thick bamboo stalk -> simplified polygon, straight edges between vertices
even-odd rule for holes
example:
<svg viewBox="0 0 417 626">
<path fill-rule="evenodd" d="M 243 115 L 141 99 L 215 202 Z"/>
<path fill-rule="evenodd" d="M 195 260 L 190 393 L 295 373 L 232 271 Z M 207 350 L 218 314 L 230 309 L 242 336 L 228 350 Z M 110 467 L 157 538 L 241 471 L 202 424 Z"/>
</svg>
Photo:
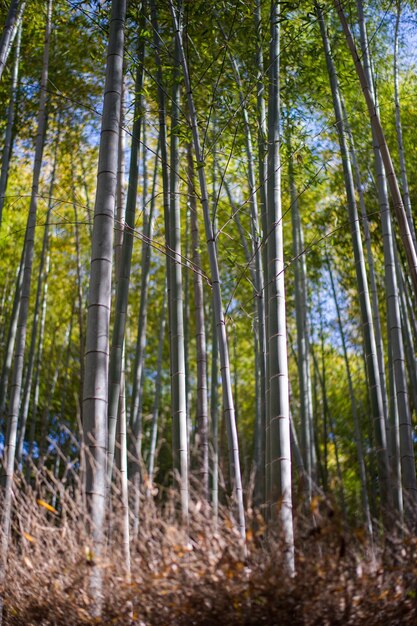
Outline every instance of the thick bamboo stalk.
<svg viewBox="0 0 417 626">
<path fill-rule="evenodd" d="M 145 45 L 142 37 L 139 43 L 139 52 L 135 86 L 135 95 L 134 118 L 131 145 L 129 173 L 124 232 L 117 280 L 114 324 L 112 336 L 109 369 L 108 435 L 107 466 L 107 473 L 109 480 L 112 474 L 115 443 L 117 417 L 120 392 L 123 349 L 129 297 L 131 264 L 134 236 L 139 165 L 138 158 L 142 121 L 142 105 L 143 65 Z"/>
<path fill-rule="evenodd" d="M 109 36 L 98 168 L 92 244 L 86 336 L 85 373 L 83 393 L 83 426 L 86 450 L 86 499 L 91 522 L 90 528 L 94 563 L 89 581 L 93 615 L 100 615 L 102 603 L 102 571 L 99 564 L 104 544 L 107 477 L 106 473 L 108 396 L 109 332 L 113 250 L 113 237 L 115 198 L 118 161 L 118 143 L 123 72 L 124 24 L 127 0 L 113 0 L 109 28 Z"/>
<path fill-rule="evenodd" d="M 295 572 L 292 508 L 292 484 L 289 393 L 287 342 L 283 238 L 281 194 L 280 129 L 280 22 L 281 16 L 279 3 L 273 0 L 271 4 L 270 25 L 270 60 L 268 114 L 268 144 L 267 231 L 264 235 L 267 239 L 268 263 L 268 305 L 269 380 L 270 390 L 269 401 L 270 413 L 269 417 L 270 463 L 271 516 L 273 521 L 278 515 L 286 547 L 285 552 L 286 563 L 290 576 Z"/>
</svg>

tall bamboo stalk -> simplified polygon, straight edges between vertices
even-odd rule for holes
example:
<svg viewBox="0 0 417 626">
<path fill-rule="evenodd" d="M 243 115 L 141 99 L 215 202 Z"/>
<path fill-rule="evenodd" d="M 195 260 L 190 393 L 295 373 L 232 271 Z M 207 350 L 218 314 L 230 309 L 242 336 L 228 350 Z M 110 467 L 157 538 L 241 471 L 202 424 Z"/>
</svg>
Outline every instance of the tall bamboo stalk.
<svg viewBox="0 0 417 626">
<path fill-rule="evenodd" d="M 152 425 L 150 447 L 148 463 L 148 473 L 149 489 L 151 489 L 153 484 L 155 467 L 156 447 L 158 432 L 158 418 L 160 402 L 160 398 L 162 385 L 162 367 L 163 347 L 165 335 L 167 311 L 167 298 L 166 287 L 164 290 L 163 301 L 160 316 L 158 347 L 155 386 L 155 391 L 152 418 Z"/>
<path fill-rule="evenodd" d="M 3 578 L 6 564 L 11 520 L 12 488 L 16 447 L 16 442 L 25 348 L 32 270 L 34 254 L 35 233 L 39 183 L 44 145 L 46 124 L 46 106 L 47 94 L 46 87 L 48 78 L 49 58 L 52 12 L 52 0 L 48 0 L 47 9 L 41 83 L 33 173 L 30 206 L 25 235 L 23 280 L 15 344 L 13 377 L 10 396 L 8 434 L 4 452 L 4 458 L 2 476 L 3 502 L 2 519 L 1 568 L 1 576 Z"/>
<path fill-rule="evenodd" d="M 255 8 L 254 13 L 256 37 L 257 44 L 256 49 L 257 95 L 258 151 L 259 201 L 259 211 L 263 235 L 262 250 L 263 281 L 264 287 L 264 300 L 266 304 L 269 300 L 268 292 L 269 288 L 267 246 L 265 242 L 265 236 L 268 231 L 267 218 L 267 161 L 266 157 L 267 147 L 267 134 L 265 96 L 264 63 L 263 56 L 263 35 L 261 5 L 261 0 L 255 0 Z M 267 434 L 269 430 L 269 344 L 267 339 L 269 335 L 268 318 L 268 305 L 264 304 L 265 328 L 265 379 L 263 391 L 264 395 L 262 401 L 264 409 L 263 416 L 262 432 L 258 436 L 256 443 L 256 461 L 258 468 L 256 478 L 256 504 L 265 506 L 270 493 L 269 484 L 270 474 L 266 469 L 269 453 L 269 442 L 267 446 Z"/>
<path fill-rule="evenodd" d="M 1 373 L 0 384 L 0 418 L 2 422 L 5 415 L 8 390 L 9 377 L 11 372 L 17 328 L 19 316 L 21 293 L 24 273 L 25 253 L 25 246 L 23 245 L 18 271 L 16 279 L 13 300 L 12 309 L 8 327 L 5 348 L 5 354 Z"/>
<path fill-rule="evenodd" d="M 133 512 L 134 520 L 133 531 L 137 533 L 139 520 L 141 467 L 142 453 L 142 416 L 144 371 L 146 344 L 148 311 L 149 278 L 151 258 L 151 242 L 153 235 L 153 224 L 155 205 L 157 197 L 156 190 L 160 142 L 158 146 L 156 151 L 149 209 L 147 205 L 146 194 L 146 184 L 143 189 L 144 212 L 143 217 L 143 236 L 141 256 L 141 275 L 138 326 L 133 373 L 133 381 L 131 401 L 131 412 L 130 416 L 131 428 L 130 452 L 131 452 L 130 476 L 134 489 L 134 501 Z M 144 163 L 146 157 L 145 152 L 142 159 Z"/>
<path fill-rule="evenodd" d="M 193 278 L 195 318 L 196 322 L 197 378 L 197 428 L 198 436 L 197 447 L 203 497 L 208 499 L 209 475 L 208 417 L 207 361 L 203 282 L 201 272 L 200 238 L 198 225 L 197 208 L 197 200 L 194 187 L 195 177 L 191 144 L 187 149 L 188 165 L 188 178 L 189 182 L 188 199 L 190 208 L 192 247 L 192 258 L 194 266 Z"/>
<path fill-rule="evenodd" d="M 367 256 L 370 287 L 371 302 L 379 370 L 381 391 L 383 404 L 384 416 L 386 426 L 387 442 L 389 437 L 388 410 L 388 400 L 385 370 L 384 347 L 381 326 L 381 320 L 374 257 L 372 252 L 370 227 L 365 203 L 364 188 L 361 181 L 361 177 L 354 144 L 353 137 L 348 121 L 346 112 L 342 101 L 344 120 L 346 131 L 349 141 L 349 152 L 353 169 L 355 176 L 355 182 L 361 210 L 362 225 L 363 229 Z"/>
<path fill-rule="evenodd" d="M 381 499 L 381 505 L 384 516 L 389 514 L 391 502 L 391 490 L 383 404 L 380 383 L 379 369 L 369 293 L 359 222 L 352 171 L 350 162 L 343 116 L 338 79 L 332 55 L 322 10 L 319 4 L 315 3 L 324 49 L 332 94 L 333 104 L 337 125 L 338 138 L 341 154 L 349 217 L 361 314 L 365 353 L 369 385 L 369 393 L 371 401 L 378 465 Z"/>
<path fill-rule="evenodd" d="M 397 218 L 401 238 L 408 263 L 409 272 L 412 280 L 416 299 L 417 299 L 417 252 L 414 246 L 412 235 L 400 191 L 389 149 L 372 92 L 372 87 L 368 77 L 366 76 L 362 62 L 357 50 L 347 21 L 344 12 L 341 0 L 333 0 L 340 19 L 343 29 L 354 63 L 367 106 L 373 131 L 378 144 L 388 183 L 392 198 L 394 210 Z M 410 490 L 415 490 L 411 486 Z"/>
<path fill-rule="evenodd" d="M 290 575 L 294 574 L 294 542 L 292 512 L 292 484 L 288 365 L 286 319 L 286 306 L 281 195 L 280 128 L 280 21 L 281 17 L 280 4 L 272 0 L 270 18 L 270 58 L 268 110 L 268 175 L 267 198 L 267 231 L 263 236 L 267 238 L 268 270 L 268 326 L 269 362 L 269 418 L 271 515 L 272 519 L 279 518 L 286 547 L 285 551 L 286 563 Z"/>
<path fill-rule="evenodd" d="M 174 62 L 174 81 L 172 97 L 171 125 L 174 130 L 171 134 L 171 151 L 169 164 L 166 140 L 166 92 L 164 88 L 161 53 L 161 43 L 156 2 L 152 0 L 151 11 L 157 67 L 159 114 L 159 123 L 163 192 L 165 237 L 167 256 L 166 255 L 168 286 L 168 317 L 170 342 L 171 408 L 173 420 L 172 440 L 174 467 L 178 473 L 179 480 L 183 521 L 187 522 L 188 514 L 188 441 L 186 403 L 185 364 L 183 336 L 182 284 L 180 258 L 181 258 L 179 218 L 178 175 L 179 156 L 178 149 L 177 125 L 179 120 L 179 87 L 178 82 L 179 54 L 178 45 L 175 41 Z"/>
<path fill-rule="evenodd" d="M 293 243 L 295 298 L 295 305 L 297 332 L 298 375 L 300 390 L 301 428 L 301 448 L 306 476 L 308 481 L 308 493 L 311 498 L 314 461 L 314 441 L 312 403 L 312 393 L 310 363 L 307 292 L 307 276 L 306 255 L 304 251 L 304 237 L 300 214 L 297 189 L 295 181 L 294 162 L 292 151 L 291 137 L 288 133 L 288 149 L 289 155 L 288 168 L 290 188 Z"/>
<path fill-rule="evenodd" d="M 90 592 L 93 604 L 92 610 L 95 615 L 100 615 L 102 604 L 102 570 L 98 565 L 102 555 L 105 533 L 104 527 L 106 504 L 106 475 L 108 396 L 109 332 L 111 295 L 114 215 L 117 169 L 118 165 L 118 144 L 123 74 L 123 53 L 126 0 L 113 0 L 109 28 L 109 38 L 100 143 L 91 258 L 86 338 L 85 373 L 83 396 L 83 426 L 86 450 L 86 498 L 91 521 L 91 537 L 94 562 L 90 578 Z"/>
<path fill-rule="evenodd" d="M 111 345 L 109 372 L 108 436 L 107 467 L 107 476 L 111 479 L 115 445 L 116 428 L 121 382 L 122 358 L 129 297 L 131 264 L 134 236 L 139 165 L 138 158 L 143 115 L 142 110 L 143 64 L 145 49 L 145 40 L 141 37 L 139 44 L 138 64 L 136 73 L 134 117 L 131 146 L 124 232 L 116 289 L 115 314 Z"/>
<path fill-rule="evenodd" d="M 174 25 L 179 55 L 182 67 L 188 103 L 189 116 L 192 131 L 194 150 L 199 178 L 201 202 L 203 210 L 205 229 L 210 265 L 213 295 L 213 306 L 218 337 L 222 382 L 223 404 L 228 433 L 229 447 L 233 460 L 231 472 L 238 509 L 238 519 L 240 531 L 243 538 L 245 537 L 245 522 L 238 439 L 235 416 L 227 339 L 226 327 L 221 294 L 219 269 L 215 241 L 210 213 L 204 156 L 202 152 L 198 124 L 198 118 L 191 86 L 187 59 L 185 54 L 180 23 L 172 1 L 170 5 Z"/>
<path fill-rule="evenodd" d="M 182 513 L 184 520 L 188 519 L 188 427 L 185 367 L 184 325 L 183 291 L 181 253 L 181 230 L 179 174 L 180 160 L 178 131 L 180 122 L 180 108 L 181 104 L 179 79 L 180 67 L 178 41 L 175 39 L 171 116 L 169 188 L 169 247 L 172 258 L 170 265 L 169 284 L 170 325 L 171 363 L 171 396 L 173 427 L 173 448 L 174 468 L 178 473 L 179 477 Z"/>
<path fill-rule="evenodd" d="M 78 324 L 80 359 L 80 375 L 79 398 L 80 412 L 82 421 L 82 393 L 85 375 L 84 355 L 85 347 L 84 310 L 85 308 L 83 290 L 83 277 L 81 251 L 80 232 L 78 215 L 79 217 L 76 189 L 75 171 L 73 158 L 71 156 L 71 180 L 72 204 L 74 216 L 74 231 L 76 262 L 77 286 L 77 310 Z"/>
<path fill-rule="evenodd" d="M 22 18 L 26 3 L 26 0 L 11 0 L 5 24 L 0 41 L 0 81 L 2 76 L 13 41 Z"/>
<path fill-rule="evenodd" d="M 41 359 L 43 344 L 43 340 L 46 311 L 46 304 L 50 258 L 49 242 L 51 213 L 54 204 L 53 199 L 57 162 L 57 157 L 60 135 L 58 126 L 57 140 L 56 138 L 51 177 L 49 188 L 48 202 L 40 260 L 38 272 L 38 276 L 30 343 L 24 388 L 22 396 L 19 421 L 20 423 L 20 430 L 17 451 L 17 461 L 20 462 L 22 454 L 28 416 L 32 386 L 34 379 L 34 373 L 40 372 L 35 363 Z M 35 386 L 38 392 L 35 395 L 35 402 L 38 402 L 36 397 L 39 393 L 39 389 L 37 377 L 35 377 Z M 38 328 L 40 325 L 40 334 L 38 342 Z M 36 408 L 34 412 L 36 415 Z M 38 347 L 36 351 L 37 343 Z"/>
<path fill-rule="evenodd" d="M 383 155 L 384 150 L 381 144 L 381 138 L 378 134 L 377 129 L 373 125 L 372 130 L 378 197 L 380 207 L 383 244 L 387 306 L 387 315 L 389 348 L 392 352 L 393 373 L 395 378 L 395 400 L 398 406 L 402 486 L 404 490 L 404 501 L 407 520 L 411 522 L 414 518 L 417 501 L 417 485 L 412 434 L 412 428 L 407 383 L 405 373 L 405 359 L 401 325 L 397 279 L 395 267 L 394 248 L 395 243 L 392 228 L 392 224 L 387 185 L 389 174 Z M 373 99 L 375 114 L 379 116 L 379 109 L 372 77 L 370 54 L 363 9 L 362 0 L 357 0 L 364 74 L 370 95 Z"/>
<path fill-rule="evenodd" d="M 331 286 L 332 293 L 336 309 L 338 327 L 341 340 L 348 382 L 354 427 L 354 435 L 358 458 L 359 474 L 361 483 L 361 487 L 363 510 L 366 530 L 369 538 L 372 540 L 373 534 L 372 523 L 368 496 L 366 472 L 359 419 L 357 403 L 354 390 L 345 336 L 344 332 L 339 304 L 336 291 L 335 283 L 328 255 L 326 253 L 326 260 Z"/>
<path fill-rule="evenodd" d="M 417 242 L 415 228 L 413 219 L 406 164 L 401 116 L 399 77 L 398 55 L 399 41 L 399 31 L 401 16 L 401 0 L 396 0 L 396 16 L 394 36 L 394 57 L 393 62 L 394 84 L 395 120 L 398 150 L 399 156 L 403 198 L 404 200 L 404 205 L 414 246 L 417 250 Z"/>
<path fill-rule="evenodd" d="M 18 87 L 18 80 L 20 57 L 20 53 L 22 26 L 21 22 L 18 27 L 13 70 L 9 104 L 7 110 L 7 121 L 2 159 L 0 179 L 0 230 L 2 222 L 2 214 L 4 205 L 12 150 L 13 136 L 13 129 L 15 117 L 16 102 Z"/>
</svg>

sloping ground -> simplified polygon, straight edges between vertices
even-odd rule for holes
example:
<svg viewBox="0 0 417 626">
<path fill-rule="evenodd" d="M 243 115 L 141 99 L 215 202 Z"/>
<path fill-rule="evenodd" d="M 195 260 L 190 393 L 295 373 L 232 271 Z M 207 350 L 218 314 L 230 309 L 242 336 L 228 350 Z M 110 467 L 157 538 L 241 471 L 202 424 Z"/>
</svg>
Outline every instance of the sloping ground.
<svg viewBox="0 0 417 626">
<path fill-rule="evenodd" d="M 103 618 L 95 620 L 89 617 L 89 605 L 86 593 L 88 572 L 81 566 L 65 572 L 66 584 L 63 584 L 63 573 L 51 566 L 48 578 L 34 569 L 32 581 L 21 588 L 22 582 L 16 579 L 14 590 L 9 587 L 6 593 L 8 597 L 6 624 L 28 626 L 32 624 L 74 626 L 91 624 L 186 625 L 196 624 L 208 626 L 220 624 L 241 625 L 344 625 L 417 624 L 416 577 L 399 570 L 358 577 L 349 566 L 328 567 L 326 572 L 319 567 L 300 565 L 300 572 L 295 579 L 287 581 L 282 568 L 269 562 L 252 570 L 241 563 L 226 558 L 217 570 L 204 569 L 203 563 L 196 571 L 184 564 L 152 576 L 135 576 L 131 585 L 127 585 L 117 576 L 109 577 Z"/>
<path fill-rule="evenodd" d="M 279 542 L 270 540 L 267 546 L 262 521 L 252 522 L 253 530 L 248 532 L 247 553 L 244 557 L 238 534 L 231 520 L 224 515 L 216 529 L 207 514 L 197 507 L 193 514 L 188 536 L 176 526 L 174 506 L 167 506 L 157 513 L 152 502 L 143 507 L 139 537 L 132 541 L 132 569 L 131 582 L 126 581 L 121 550 L 118 545 L 121 540 L 117 510 L 113 516 L 110 541 L 103 560 L 96 564 L 82 526 L 77 520 L 78 505 L 62 507 L 57 514 L 28 496 L 21 499 L 14 523 L 13 546 L 4 590 L 5 624 L 12 626 L 81 626 L 100 624 L 151 626 L 168 625 L 300 625 L 417 625 L 417 540 L 413 537 L 391 540 L 384 550 L 374 550 L 373 558 L 360 530 L 348 536 L 333 519 L 321 522 L 312 530 L 297 528 L 297 575 L 291 579 L 286 573 Z M 97 564 L 103 573 L 104 591 L 102 618 L 92 618 L 93 604 L 89 597 L 89 576 Z"/>
</svg>

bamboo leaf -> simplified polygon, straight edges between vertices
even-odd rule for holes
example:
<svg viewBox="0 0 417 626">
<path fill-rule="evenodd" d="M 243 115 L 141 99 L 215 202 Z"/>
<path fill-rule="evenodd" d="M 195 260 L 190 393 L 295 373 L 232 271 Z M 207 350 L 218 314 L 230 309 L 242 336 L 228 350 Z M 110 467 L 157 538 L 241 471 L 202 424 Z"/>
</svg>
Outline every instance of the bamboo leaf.
<svg viewBox="0 0 417 626">
<path fill-rule="evenodd" d="M 52 506 L 43 500 L 39 499 L 37 499 L 37 504 L 42 507 L 51 512 L 55 514 L 58 514 L 58 511 Z"/>
<path fill-rule="evenodd" d="M 26 532 L 24 530 L 23 533 L 22 533 L 25 539 L 30 542 L 35 543 L 36 541 L 36 540 L 33 536 Z"/>
</svg>

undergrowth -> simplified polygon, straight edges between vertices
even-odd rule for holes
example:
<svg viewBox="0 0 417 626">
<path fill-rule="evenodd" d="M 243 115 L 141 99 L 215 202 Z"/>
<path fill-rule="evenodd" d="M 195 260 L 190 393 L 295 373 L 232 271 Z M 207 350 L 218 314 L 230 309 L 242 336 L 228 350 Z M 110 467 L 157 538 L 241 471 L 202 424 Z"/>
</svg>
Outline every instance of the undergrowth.
<svg viewBox="0 0 417 626">
<path fill-rule="evenodd" d="M 188 532 L 178 524 L 173 498 L 169 498 L 157 508 L 153 498 L 142 499 L 139 534 L 131 539 L 131 579 L 127 579 L 124 564 L 121 535 L 120 513 L 115 503 L 109 524 L 110 534 L 104 556 L 99 564 L 95 561 L 83 521 L 82 500 L 62 488 L 56 501 L 49 494 L 40 495 L 22 484 L 16 484 L 13 526 L 6 579 L 1 591 L 4 602 L 4 624 L 11 626 L 82 626 L 102 624 L 147 626 L 178 625 L 304 625 L 400 625 L 417 623 L 417 539 L 411 536 L 391 538 L 389 545 L 375 542 L 372 550 L 361 530 L 347 533 L 337 515 L 316 515 L 315 524 L 299 515 L 296 526 L 296 576 L 287 576 L 280 539 L 268 537 L 262 518 L 249 511 L 246 553 L 233 520 L 227 512 L 221 512 L 217 525 L 213 523 L 212 515 L 199 501 L 192 506 Z M 96 564 L 102 569 L 104 582 L 102 618 L 93 618 L 89 590 L 89 575 Z"/>
</svg>

